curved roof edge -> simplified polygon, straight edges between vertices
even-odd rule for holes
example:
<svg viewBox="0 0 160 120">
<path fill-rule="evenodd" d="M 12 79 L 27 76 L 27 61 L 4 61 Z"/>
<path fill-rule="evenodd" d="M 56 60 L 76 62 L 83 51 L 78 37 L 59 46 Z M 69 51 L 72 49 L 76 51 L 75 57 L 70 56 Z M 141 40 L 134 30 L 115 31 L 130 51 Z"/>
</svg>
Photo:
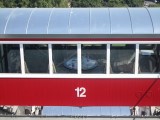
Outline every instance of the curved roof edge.
<svg viewBox="0 0 160 120">
<path fill-rule="evenodd" d="M 133 35 L 160 34 L 160 8 L 0 8 L 0 34 L 56 34 L 93 34 L 97 34 L 114 35 L 118 34 L 127 35 Z"/>
</svg>

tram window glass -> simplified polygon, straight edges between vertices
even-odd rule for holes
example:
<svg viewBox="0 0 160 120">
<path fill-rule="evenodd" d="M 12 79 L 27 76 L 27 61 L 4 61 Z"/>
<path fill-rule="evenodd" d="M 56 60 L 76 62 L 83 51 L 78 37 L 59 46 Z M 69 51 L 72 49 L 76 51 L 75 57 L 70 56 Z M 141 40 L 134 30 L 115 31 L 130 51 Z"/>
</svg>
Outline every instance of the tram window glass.
<svg viewBox="0 0 160 120">
<path fill-rule="evenodd" d="M 106 71 L 106 55 L 107 57 L 106 52 L 106 45 L 100 44 L 84 44 L 81 46 L 82 52 L 81 63 L 82 73 L 89 73 L 87 74 L 98 73 L 96 74 L 100 73 L 104 73 L 105 75 Z"/>
<path fill-rule="evenodd" d="M 25 72 L 28 73 L 49 73 L 49 60 L 48 49 L 48 45 L 46 44 L 25 44 L 24 47 L 24 56 Z"/>
<path fill-rule="evenodd" d="M 133 44 L 111 44 L 110 51 L 110 73 L 115 74 L 119 74 L 134 73 L 135 67 L 135 45 Z"/>
<path fill-rule="evenodd" d="M 56 73 L 77 73 L 77 45 L 73 44 L 55 44 L 53 45 L 52 46 L 52 54 L 53 66 L 52 64 L 53 68 L 53 72 Z"/>
<path fill-rule="evenodd" d="M 139 53 L 139 73 L 157 73 L 159 72 L 160 62 L 160 45 L 158 44 L 140 44 L 139 49 L 140 50 Z"/>
<path fill-rule="evenodd" d="M 21 73 L 21 68 L 20 53 L 20 48 L 18 44 L 0 44 L 0 73 Z"/>
</svg>

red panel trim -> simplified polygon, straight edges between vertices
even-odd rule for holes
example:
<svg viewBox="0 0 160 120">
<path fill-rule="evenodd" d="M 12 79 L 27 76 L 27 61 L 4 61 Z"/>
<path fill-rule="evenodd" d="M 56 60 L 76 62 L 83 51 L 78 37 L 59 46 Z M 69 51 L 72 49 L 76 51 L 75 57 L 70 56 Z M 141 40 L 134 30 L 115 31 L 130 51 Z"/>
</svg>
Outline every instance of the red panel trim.
<svg viewBox="0 0 160 120">
<path fill-rule="evenodd" d="M 136 105 L 139 100 L 150 86 L 151 86 L 154 81 L 155 83 L 140 102 L 139 102 L 138 106 L 160 106 L 160 80 L 158 79 L 102 79 L 80 79 L 75 78 L 71 79 L 45 78 L 46 79 L 32 78 L 34 79 L 28 78 L 0 78 L 0 105 L 38 105 L 61 106 L 132 106 Z M 86 90 L 86 97 L 81 98 L 76 96 L 77 95 L 75 89 L 78 87 L 84 87 Z"/>
<path fill-rule="evenodd" d="M 0 41 L 160 41 L 160 38 L 0 38 Z"/>
</svg>

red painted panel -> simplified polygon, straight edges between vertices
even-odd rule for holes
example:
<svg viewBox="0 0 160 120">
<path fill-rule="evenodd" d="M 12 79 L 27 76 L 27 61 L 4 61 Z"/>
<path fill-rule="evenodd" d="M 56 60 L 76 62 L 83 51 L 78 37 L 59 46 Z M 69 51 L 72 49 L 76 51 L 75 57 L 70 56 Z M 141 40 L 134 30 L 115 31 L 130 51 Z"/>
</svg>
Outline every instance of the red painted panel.
<svg viewBox="0 0 160 120">
<path fill-rule="evenodd" d="M 132 106 L 136 105 L 143 106 L 160 106 L 160 79 L 105 79 L 85 79 L 77 78 L 68 79 L 62 78 L 63 79 L 54 78 L 48 78 L 42 79 L 36 78 L 0 78 L 0 105 L 38 105 L 61 106 Z M 84 87 L 86 90 L 86 94 L 85 92 L 86 97 L 77 97 L 77 94 L 75 90 L 78 87 Z M 82 90 L 80 94 L 84 91 Z M 147 93 L 144 95 L 145 92 Z"/>
</svg>

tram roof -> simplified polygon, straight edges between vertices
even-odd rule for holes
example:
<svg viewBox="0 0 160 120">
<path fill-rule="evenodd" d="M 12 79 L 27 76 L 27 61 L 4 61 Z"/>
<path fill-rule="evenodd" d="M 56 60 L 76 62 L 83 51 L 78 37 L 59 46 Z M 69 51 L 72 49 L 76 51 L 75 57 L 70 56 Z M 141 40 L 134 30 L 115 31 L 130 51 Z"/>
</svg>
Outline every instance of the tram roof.
<svg viewBox="0 0 160 120">
<path fill-rule="evenodd" d="M 160 8 L 0 8 L 0 34 L 56 34 L 114 34 L 141 34 L 145 35 L 150 34 L 155 35 L 160 34 Z"/>
</svg>

